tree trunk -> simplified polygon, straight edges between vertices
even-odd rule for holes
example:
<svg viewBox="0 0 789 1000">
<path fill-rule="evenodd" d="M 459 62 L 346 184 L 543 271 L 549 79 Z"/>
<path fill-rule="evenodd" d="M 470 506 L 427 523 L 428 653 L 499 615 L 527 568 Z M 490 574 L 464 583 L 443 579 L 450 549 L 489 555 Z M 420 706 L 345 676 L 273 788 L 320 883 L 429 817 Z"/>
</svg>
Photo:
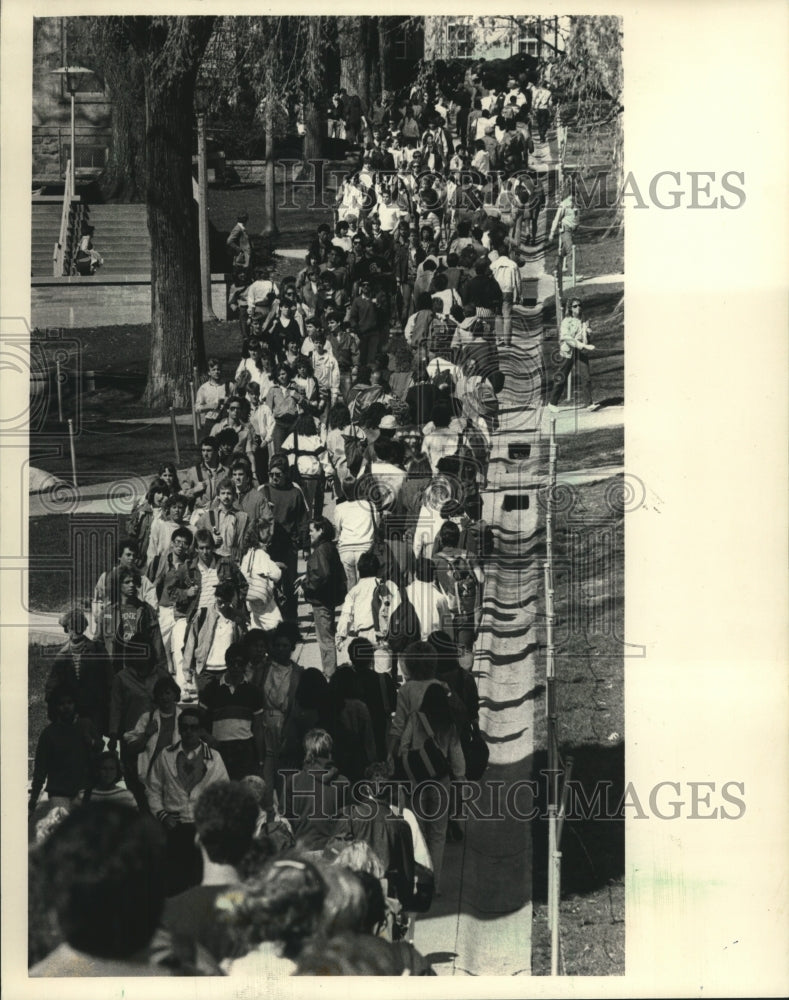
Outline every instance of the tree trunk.
<svg viewBox="0 0 789 1000">
<path fill-rule="evenodd" d="M 309 160 L 322 161 L 324 148 L 324 140 L 327 130 L 327 121 L 324 96 L 326 92 L 326 76 L 321 39 L 322 19 L 318 17 L 311 17 L 308 22 L 307 58 L 312 61 L 307 73 L 307 84 L 304 90 L 304 119 L 305 131 L 303 147 L 303 173 L 310 174 Z M 323 190 L 323 172 L 320 165 L 315 165 L 316 200 L 321 201 Z"/>
<path fill-rule="evenodd" d="M 355 16 L 338 17 L 338 33 L 340 60 L 340 87 L 345 88 L 350 95 L 356 94 L 360 97 L 363 111 L 367 112 L 370 105 L 370 70 L 366 18 Z"/>
<path fill-rule="evenodd" d="M 393 89 L 392 82 L 392 68 L 393 52 L 392 37 L 397 25 L 398 19 L 393 17 L 384 17 L 380 16 L 377 18 L 378 24 L 378 52 L 380 72 L 380 84 L 382 94 L 386 92 L 391 93 Z"/>
<path fill-rule="evenodd" d="M 271 98 L 267 96 L 265 110 L 265 174 L 264 225 L 261 234 L 267 237 L 274 237 L 279 233 L 276 221 L 276 206 L 274 144 L 275 140 L 274 121 L 274 112 Z M 268 94 L 272 93 L 269 88 Z"/>
<path fill-rule="evenodd" d="M 105 200 L 125 203 L 140 202 L 145 199 L 145 176 L 146 166 L 144 142 L 145 127 L 144 98 L 139 104 L 130 105 L 123 101 L 115 101 L 112 106 L 112 142 L 108 162 L 99 182 L 100 189 Z"/>
<path fill-rule="evenodd" d="M 150 70 L 146 74 L 146 138 L 148 178 L 147 220 L 151 241 L 151 358 L 144 402 L 152 408 L 181 407 L 189 404 L 189 384 L 194 366 L 205 367 L 199 268 L 199 241 L 191 165 L 194 74 L 180 75 L 163 87 Z"/>
<path fill-rule="evenodd" d="M 308 177 L 314 167 L 315 195 L 313 203 L 322 203 L 324 178 L 323 159 L 324 137 L 327 129 L 326 118 L 318 102 L 312 101 L 305 108 L 305 131 L 303 153 L 304 164 L 302 169 L 303 177 Z M 313 161 L 311 166 L 309 161 Z"/>
</svg>

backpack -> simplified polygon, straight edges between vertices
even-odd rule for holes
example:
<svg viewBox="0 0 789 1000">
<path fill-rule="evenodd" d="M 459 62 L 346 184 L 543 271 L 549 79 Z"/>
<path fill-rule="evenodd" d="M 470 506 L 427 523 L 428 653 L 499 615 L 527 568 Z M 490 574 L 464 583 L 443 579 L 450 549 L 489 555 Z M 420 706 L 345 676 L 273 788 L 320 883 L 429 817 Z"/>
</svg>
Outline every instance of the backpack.
<svg viewBox="0 0 789 1000">
<path fill-rule="evenodd" d="M 363 464 L 367 446 L 367 442 L 365 438 L 360 438 L 354 433 L 348 435 L 342 434 L 346 464 L 350 475 L 354 477 L 358 476 Z M 355 426 L 351 424 L 352 431 L 355 431 Z"/>
<path fill-rule="evenodd" d="M 449 774 L 449 763 L 446 756 L 437 744 L 431 727 L 424 713 L 417 712 L 423 727 L 429 735 L 420 748 L 403 751 L 400 755 L 394 776 L 404 777 L 415 784 L 431 780 L 439 780 Z"/>
<path fill-rule="evenodd" d="M 439 371 L 432 379 L 433 386 L 438 390 L 445 389 L 451 392 L 453 387 L 453 381 L 452 374 L 449 368 L 446 368 Z"/>
<path fill-rule="evenodd" d="M 388 644 L 394 653 L 402 653 L 411 642 L 418 640 L 421 636 L 421 624 L 416 610 L 407 595 L 404 592 L 401 596 L 401 602 L 390 617 L 387 639 Z"/>
<path fill-rule="evenodd" d="M 378 635 L 388 635 L 389 623 L 391 613 L 390 608 L 393 599 L 385 580 L 377 580 L 375 588 L 372 596 L 371 607 L 375 630 Z"/>
<path fill-rule="evenodd" d="M 455 456 L 458 460 L 457 466 L 457 473 L 458 479 L 462 482 L 469 480 L 475 480 L 478 467 L 478 462 L 473 451 L 465 441 L 463 432 L 458 434 L 458 444 L 455 452 Z"/>
<path fill-rule="evenodd" d="M 473 421 L 469 418 L 460 439 L 468 449 L 475 460 L 482 465 L 486 464 L 488 460 L 488 446 L 484 435 L 480 429 L 474 425 Z"/>
</svg>

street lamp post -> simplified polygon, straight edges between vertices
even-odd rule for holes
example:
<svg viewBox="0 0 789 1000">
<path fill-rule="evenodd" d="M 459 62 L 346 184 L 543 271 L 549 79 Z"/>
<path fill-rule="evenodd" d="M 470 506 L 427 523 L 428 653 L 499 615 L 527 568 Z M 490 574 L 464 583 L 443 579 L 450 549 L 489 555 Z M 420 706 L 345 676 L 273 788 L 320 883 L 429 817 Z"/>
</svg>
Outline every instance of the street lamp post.
<svg viewBox="0 0 789 1000">
<path fill-rule="evenodd" d="M 210 256 L 208 214 L 207 152 L 205 122 L 205 113 L 208 97 L 207 91 L 202 86 L 196 86 L 194 101 L 197 121 L 198 210 L 200 267 L 203 321 L 213 321 L 217 319 L 212 307 Z"/>
<path fill-rule="evenodd" d="M 91 75 L 94 71 L 80 66 L 64 66 L 51 71 L 55 75 L 59 75 L 64 81 L 66 89 L 70 96 L 70 175 L 72 194 L 75 189 L 75 96 L 77 83 L 80 76 Z"/>
</svg>

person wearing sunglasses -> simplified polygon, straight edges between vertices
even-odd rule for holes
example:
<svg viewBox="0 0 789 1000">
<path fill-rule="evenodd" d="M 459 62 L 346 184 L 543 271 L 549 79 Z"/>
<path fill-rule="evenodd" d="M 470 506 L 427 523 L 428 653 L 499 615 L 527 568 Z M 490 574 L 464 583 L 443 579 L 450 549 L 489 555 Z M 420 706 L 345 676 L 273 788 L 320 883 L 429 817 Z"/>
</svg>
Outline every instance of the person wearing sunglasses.
<svg viewBox="0 0 789 1000">
<path fill-rule="evenodd" d="M 194 806 L 206 788 L 220 781 L 228 781 L 228 774 L 221 755 L 204 741 L 205 725 L 202 710 L 195 707 L 184 707 L 178 719 L 178 740 L 161 752 L 154 762 L 148 777 L 147 798 L 150 810 L 163 826 L 167 840 L 167 895 L 172 896 L 200 883 L 201 871 L 201 856 L 195 844 Z"/>
<path fill-rule="evenodd" d="M 595 350 L 595 346 L 589 342 L 590 327 L 589 322 L 583 319 L 582 304 L 581 300 L 574 296 L 569 303 L 569 312 L 562 321 L 559 334 L 561 362 L 554 376 L 548 407 L 551 413 L 556 413 L 561 396 L 571 372 L 576 372 L 581 382 L 586 408 L 591 411 L 599 409 L 600 404 L 593 401 L 590 368 L 590 353 Z"/>
</svg>

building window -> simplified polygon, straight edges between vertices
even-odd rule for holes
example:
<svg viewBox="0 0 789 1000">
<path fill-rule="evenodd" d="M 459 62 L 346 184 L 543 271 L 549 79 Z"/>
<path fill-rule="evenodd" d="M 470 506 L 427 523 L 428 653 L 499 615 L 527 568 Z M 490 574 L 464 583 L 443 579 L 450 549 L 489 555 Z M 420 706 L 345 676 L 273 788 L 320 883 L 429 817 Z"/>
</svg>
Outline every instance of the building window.
<svg viewBox="0 0 789 1000">
<path fill-rule="evenodd" d="M 519 36 L 518 43 L 518 50 L 519 54 L 524 54 L 535 57 L 539 57 L 539 40 L 525 32 Z"/>
<path fill-rule="evenodd" d="M 411 57 L 410 48 L 409 29 L 407 25 L 403 25 L 398 29 L 394 39 L 393 50 L 395 60 L 407 60 Z"/>
<path fill-rule="evenodd" d="M 98 173 L 104 170 L 108 161 L 109 153 L 108 145 L 103 141 L 81 140 L 77 137 L 75 144 L 75 172 Z M 61 172 L 65 172 L 65 166 L 70 157 L 70 143 L 63 143 L 61 153 Z"/>
<path fill-rule="evenodd" d="M 447 24 L 447 56 L 450 58 L 471 58 L 473 50 L 473 26 L 469 23 L 456 22 Z"/>
</svg>

